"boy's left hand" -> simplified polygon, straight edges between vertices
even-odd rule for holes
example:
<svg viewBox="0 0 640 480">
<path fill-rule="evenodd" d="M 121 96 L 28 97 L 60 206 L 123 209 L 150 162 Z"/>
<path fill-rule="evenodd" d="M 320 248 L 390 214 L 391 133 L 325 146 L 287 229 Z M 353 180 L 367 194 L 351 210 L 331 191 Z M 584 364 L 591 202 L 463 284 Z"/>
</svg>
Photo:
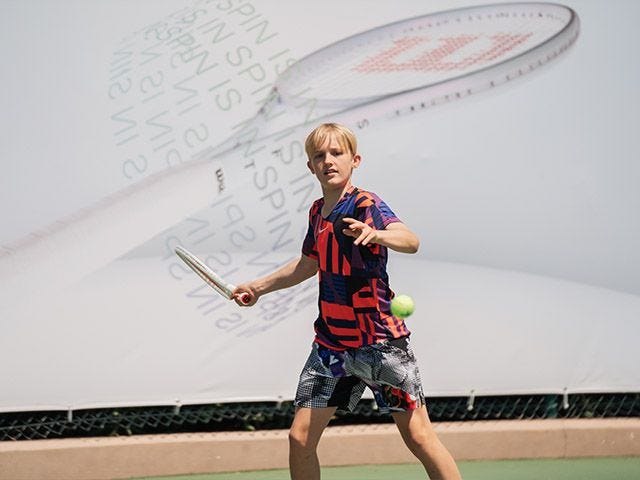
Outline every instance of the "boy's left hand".
<svg viewBox="0 0 640 480">
<path fill-rule="evenodd" d="M 377 243 L 379 231 L 364 223 L 355 219 L 346 217 L 342 219 L 349 226 L 341 231 L 346 235 L 356 238 L 354 241 L 354 245 L 360 245 L 367 246 L 371 243 Z"/>
</svg>

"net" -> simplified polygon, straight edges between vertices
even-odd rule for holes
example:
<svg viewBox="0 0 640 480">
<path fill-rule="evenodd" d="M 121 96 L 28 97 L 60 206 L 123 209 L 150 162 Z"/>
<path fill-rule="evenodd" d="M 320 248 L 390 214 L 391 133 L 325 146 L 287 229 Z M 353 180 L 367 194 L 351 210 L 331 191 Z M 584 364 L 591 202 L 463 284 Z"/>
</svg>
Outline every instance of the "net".
<svg viewBox="0 0 640 480">
<path fill-rule="evenodd" d="M 58 411 L 5 413 L 0 415 L 0 441 L 58 438 L 108 436 L 191 432 L 246 431 L 289 428 L 294 414 L 294 405 L 290 402 L 256 402 L 252 403 L 217 404 L 184 406 L 178 409 L 172 406 L 101 409 L 86 410 L 71 412 Z M 486 420 L 528 420 L 532 419 L 640 417 L 640 393 L 596 394 L 555 395 L 499 396 L 476 397 L 472 405 L 467 397 L 427 398 L 429 414 L 433 422 L 456 422 Z M 352 413 L 337 412 L 329 425 L 389 423 L 393 420 L 389 415 L 382 415 L 371 400 L 362 400 Z"/>
</svg>

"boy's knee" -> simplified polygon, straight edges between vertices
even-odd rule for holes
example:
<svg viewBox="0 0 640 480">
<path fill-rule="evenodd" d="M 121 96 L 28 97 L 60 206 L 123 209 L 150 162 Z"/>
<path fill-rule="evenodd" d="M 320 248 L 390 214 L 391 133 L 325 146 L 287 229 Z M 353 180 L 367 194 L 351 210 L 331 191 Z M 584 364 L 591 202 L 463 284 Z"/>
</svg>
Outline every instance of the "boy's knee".
<svg viewBox="0 0 640 480">
<path fill-rule="evenodd" d="M 292 428 L 289 432 L 288 437 L 290 448 L 296 450 L 313 450 L 315 447 L 313 443 L 309 437 L 308 430 L 297 428 L 298 429 Z"/>
<path fill-rule="evenodd" d="M 433 449 L 438 446 L 439 441 L 437 437 L 434 432 L 425 430 L 423 431 L 412 431 L 404 438 L 408 448 L 413 452 L 420 451 L 428 451 Z"/>
</svg>

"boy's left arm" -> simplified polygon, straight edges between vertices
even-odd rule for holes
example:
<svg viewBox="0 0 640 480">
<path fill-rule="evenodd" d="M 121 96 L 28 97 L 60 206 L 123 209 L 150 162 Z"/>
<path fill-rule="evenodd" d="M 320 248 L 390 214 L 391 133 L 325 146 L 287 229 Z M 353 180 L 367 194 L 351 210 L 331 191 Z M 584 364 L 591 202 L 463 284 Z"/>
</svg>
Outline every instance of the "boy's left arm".
<svg viewBox="0 0 640 480">
<path fill-rule="evenodd" d="M 384 230 L 378 230 L 362 222 L 352 218 L 344 218 L 343 221 L 349 226 L 342 230 L 344 234 L 355 238 L 354 245 L 360 245 L 367 246 L 372 243 L 376 243 L 396 251 L 406 253 L 417 253 L 419 246 L 419 238 L 407 227 L 401 222 L 394 222 L 387 225 Z"/>
</svg>

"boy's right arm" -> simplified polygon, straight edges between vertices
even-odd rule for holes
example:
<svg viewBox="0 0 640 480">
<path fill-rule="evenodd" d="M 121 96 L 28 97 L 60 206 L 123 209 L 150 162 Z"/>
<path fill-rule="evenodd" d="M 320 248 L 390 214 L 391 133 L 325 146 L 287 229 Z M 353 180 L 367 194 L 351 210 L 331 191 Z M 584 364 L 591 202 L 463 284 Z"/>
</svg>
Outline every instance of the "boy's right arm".
<svg viewBox="0 0 640 480">
<path fill-rule="evenodd" d="M 260 296 L 278 290 L 290 287 L 300 283 L 316 274 L 318 270 L 318 265 L 317 260 L 311 258 L 303 254 L 299 258 L 293 260 L 278 270 L 262 278 L 249 282 L 238 285 L 234 291 L 234 299 L 239 306 L 251 306 L 255 304 Z M 247 304 L 240 301 L 240 296 L 247 292 L 251 298 Z"/>
</svg>

